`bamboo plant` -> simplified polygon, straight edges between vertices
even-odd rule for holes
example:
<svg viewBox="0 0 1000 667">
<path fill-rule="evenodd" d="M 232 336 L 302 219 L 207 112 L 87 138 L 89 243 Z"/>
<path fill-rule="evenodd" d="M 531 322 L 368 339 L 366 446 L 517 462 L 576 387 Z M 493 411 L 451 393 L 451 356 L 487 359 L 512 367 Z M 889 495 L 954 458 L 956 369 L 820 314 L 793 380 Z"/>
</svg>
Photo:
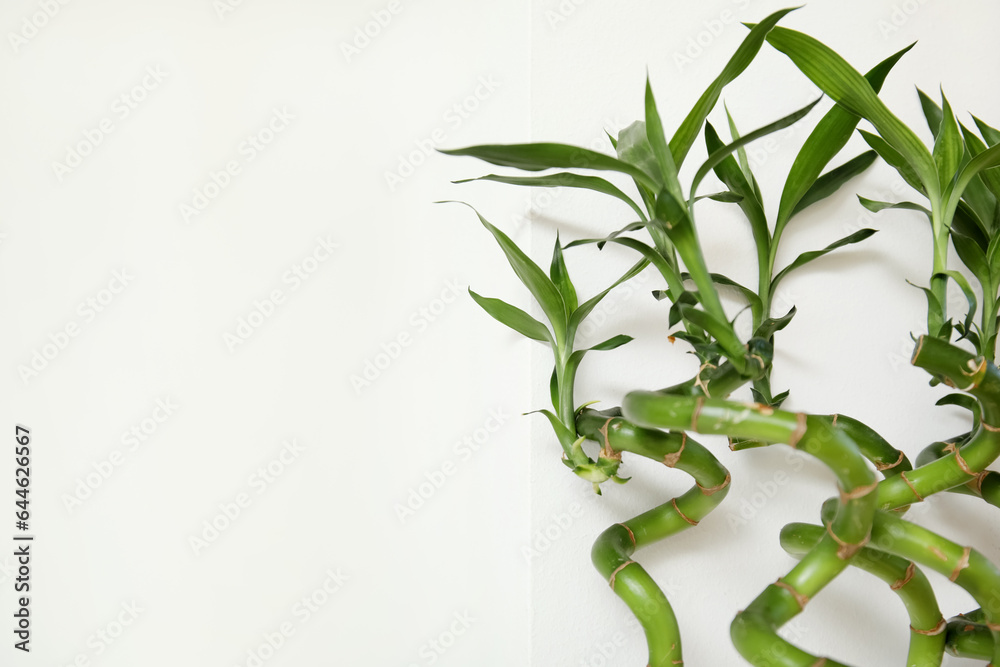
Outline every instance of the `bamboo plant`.
<svg viewBox="0 0 1000 667">
<path fill-rule="evenodd" d="M 523 172 L 473 178 L 519 186 L 579 188 L 609 196 L 626 207 L 633 221 L 601 237 L 556 241 L 546 271 L 485 217 L 476 213 L 537 305 L 544 322 L 520 307 L 470 291 L 472 298 L 495 320 L 552 349 L 551 407 L 538 410 L 551 424 L 567 467 L 599 493 L 606 481 L 622 482 L 623 453 L 648 458 L 688 473 L 695 483 L 687 492 L 599 534 L 591 554 L 596 569 L 644 627 L 651 667 L 683 663 L 680 626 L 667 597 L 633 556 L 640 548 L 695 526 L 726 499 L 732 477 L 717 455 L 694 439 L 700 433 L 728 435 L 732 451 L 781 443 L 808 453 L 829 467 L 838 482 L 834 496 L 817 510 L 818 525 L 790 524 L 780 534 L 780 544 L 800 562 L 753 600 L 731 621 L 730 634 L 737 650 L 752 666 L 842 665 L 832 658 L 813 655 L 782 638 L 777 632 L 850 565 L 885 580 L 904 603 L 910 630 L 908 667 L 940 665 L 944 653 L 1000 661 L 1000 570 L 984 554 L 903 519 L 907 508 L 945 490 L 969 494 L 1000 507 L 1000 474 L 986 469 L 1000 454 L 1000 373 L 994 363 L 1000 308 L 1000 173 L 1000 133 L 976 117 L 976 132 L 959 122 L 943 94 L 940 105 L 921 92 L 918 98 L 935 141 L 928 147 L 877 97 L 884 80 L 910 46 L 861 73 L 819 40 L 777 25 L 792 9 L 784 9 L 751 26 L 745 39 L 671 135 L 664 126 L 647 78 L 644 118 L 609 138 L 609 153 L 555 143 L 481 145 L 443 151 Z M 771 376 L 774 348 L 796 311 L 772 313 L 777 286 L 790 273 L 839 248 L 863 241 L 876 231 L 865 228 L 778 268 L 778 246 L 793 219 L 809 206 L 841 190 L 879 158 L 894 168 L 927 203 L 860 201 L 867 209 L 906 208 L 930 220 L 932 270 L 927 282 L 927 330 L 916 336 L 912 364 L 957 391 L 939 402 L 968 409 L 970 429 L 946 442 L 929 444 L 912 465 L 904 453 L 857 418 L 783 409 L 790 391 L 772 392 Z M 670 302 L 663 329 L 689 345 L 701 364 L 694 378 L 662 389 L 630 391 L 617 407 L 600 411 L 576 402 L 576 374 L 587 352 L 615 350 L 632 339 L 620 334 L 585 349 L 576 344 L 579 328 L 602 299 L 652 265 L 663 282 L 652 296 Z M 765 216 L 765 199 L 745 152 L 746 145 L 808 117 L 816 102 L 743 135 L 726 108 L 727 141 L 708 120 L 727 86 L 749 67 L 766 43 L 785 54 L 835 105 L 814 125 L 787 174 L 774 221 Z M 708 267 L 695 220 L 705 198 L 738 207 L 750 227 L 758 284 L 746 286 Z M 602 250 L 609 242 L 636 252 L 636 263 L 606 289 L 584 301 L 570 276 L 564 253 L 574 246 Z M 940 572 L 969 593 L 980 606 L 946 622 L 922 568 Z M 718 287 L 737 290 L 750 314 L 751 335 L 741 339 Z M 953 322 L 947 311 L 947 281 L 955 281 L 968 301 L 968 313 Z M 685 184 L 678 174 L 699 138 L 708 156 Z M 871 149 L 845 159 L 839 156 L 857 130 Z M 704 194 L 701 186 L 712 173 L 726 189 Z M 732 401 L 730 394 L 748 385 L 755 402 Z M 962 271 L 947 265 L 950 243 L 965 266 Z M 596 457 L 584 451 L 587 440 L 601 447 Z M 966 274 L 979 284 L 980 304 Z"/>
</svg>

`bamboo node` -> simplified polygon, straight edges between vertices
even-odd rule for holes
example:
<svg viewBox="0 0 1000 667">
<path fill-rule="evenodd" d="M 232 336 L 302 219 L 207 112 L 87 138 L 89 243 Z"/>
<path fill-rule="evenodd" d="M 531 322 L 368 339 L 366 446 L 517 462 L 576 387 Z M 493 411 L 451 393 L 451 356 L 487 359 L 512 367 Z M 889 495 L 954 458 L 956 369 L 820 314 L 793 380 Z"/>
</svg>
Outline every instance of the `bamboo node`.
<svg viewBox="0 0 1000 667">
<path fill-rule="evenodd" d="M 698 396 L 696 400 L 695 407 L 692 414 L 691 426 L 691 430 L 697 431 L 697 422 L 704 404 L 705 398 L 702 396 Z"/>
<path fill-rule="evenodd" d="M 882 471 L 893 468 L 899 465 L 904 460 L 905 456 L 903 452 L 899 450 L 899 455 L 897 459 L 894 463 L 890 464 L 881 463 L 875 462 L 874 465 L 878 471 Z"/>
<path fill-rule="evenodd" d="M 617 461 L 621 461 L 621 452 L 617 452 L 611 447 L 609 439 L 608 430 L 609 424 L 613 421 L 613 417 L 607 420 L 598 430 L 604 438 L 604 445 L 600 454 L 602 457 Z"/>
<path fill-rule="evenodd" d="M 911 482 L 906 476 L 905 471 L 899 474 L 899 476 L 906 484 L 914 495 L 919 501 L 923 501 L 924 499 L 917 491 L 913 484 Z"/>
<path fill-rule="evenodd" d="M 877 489 L 879 482 L 876 481 L 868 485 L 856 487 L 849 492 L 846 492 L 838 487 L 839 494 L 842 502 L 859 499 L 864 497 L 873 492 Z"/>
<path fill-rule="evenodd" d="M 805 433 L 807 429 L 807 419 L 805 413 L 796 413 L 796 427 L 789 439 L 789 446 L 793 448 L 797 448 L 798 443 Z"/>
<path fill-rule="evenodd" d="M 1000 432 L 1000 426 L 993 426 L 981 420 L 980 425 L 986 430 L 992 432 Z"/>
<path fill-rule="evenodd" d="M 836 426 L 839 415 L 839 413 L 833 413 L 832 418 L 831 425 Z"/>
<path fill-rule="evenodd" d="M 618 523 L 617 525 L 621 526 L 627 531 L 632 543 L 634 549 L 637 545 L 636 540 L 633 532 L 631 528 L 627 525 L 623 523 Z"/>
<path fill-rule="evenodd" d="M 635 561 L 628 560 L 622 564 L 615 569 L 611 574 L 609 580 L 609 585 L 613 591 L 617 574 L 627 566 L 635 563 Z"/>
<path fill-rule="evenodd" d="M 1000 624 L 990 622 L 986 622 L 982 624 L 984 625 L 990 630 L 996 632 L 1000 632 Z"/>
<path fill-rule="evenodd" d="M 958 445 L 954 442 L 946 443 L 946 445 L 942 451 L 947 452 L 954 453 L 956 462 L 960 469 L 966 474 L 974 477 L 977 474 L 971 470 L 967 463 L 960 454 Z"/>
<path fill-rule="evenodd" d="M 698 525 L 698 521 L 692 519 L 688 517 L 682 512 L 678 506 L 675 498 L 671 500 L 672 507 L 676 512 L 684 521 L 693 526 Z"/>
<path fill-rule="evenodd" d="M 828 663 L 827 658 L 823 657 L 821 657 L 818 661 L 814 663 L 811 667 L 824 667 Z"/>
<path fill-rule="evenodd" d="M 695 386 L 700 388 L 706 397 L 711 397 L 706 382 L 702 380 L 701 375 L 707 368 L 715 369 L 718 367 L 708 362 L 705 362 L 700 366 L 695 378 Z"/>
<path fill-rule="evenodd" d="M 809 601 L 809 597 L 800 593 L 791 586 L 779 578 L 774 585 L 786 590 L 793 596 L 800 609 L 803 610 Z"/>
<path fill-rule="evenodd" d="M 677 451 L 664 456 L 663 462 L 667 467 L 674 468 L 678 463 L 683 453 L 686 444 L 687 438 L 686 432 L 681 431 L 681 445 Z"/>
<path fill-rule="evenodd" d="M 956 566 L 949 578 L 950 582 L 955 582 L 960 575 L 961 571 L 969 567 L 970 563 L 969 563 L 971 552 L 971 547 L 967 546 L 963 549 L 963 553 Z"/>
<path fill-rule="evenodd" d="M 697 485 L 703 495 L 710 496 L 727 487 L 731 482 L 731 474 L 727 472 L 726 476 L 724 481 L 718 485 L 711 487 L 704 487 L 696 482 Z"/>
<path fill-rule="evenodd" d="M 847 560 L 851 558 L 867 544 L 870 539 L 870 533 L 863 538 L 861 542 L 857 543 L 849 543 L 842 540 L 835 534 L 832 528 L 832 522 L 828 522 L 824 524 L 827 532 L 838 545 L 837 557 L 841 560 Z"/>
<path fill-rule="evenodd" d="M 905 572 L 904 577 L 898 580 L 891 585 L 891 590 L 900 590 L 911 581 L 915 574 L 916 570 L 915 563 L 910 561 Z"/>
<path fill-rule="evenodd" d="M 927 636 L 937 636 L 944 632 L 947 626 L 946 620 L 942 617 L 933 629 L 923 630 L 915 628 L 911 625 L 910 628 L 912 632 Z"/>
<path fill-rule="evenodd" d="M 983 471 L 976 477 L 975 482 L 975 489 L 980 496 L 982 495 L 982 487 L 985 480 L 989 475 L 991 471 Z"/>
</svg>

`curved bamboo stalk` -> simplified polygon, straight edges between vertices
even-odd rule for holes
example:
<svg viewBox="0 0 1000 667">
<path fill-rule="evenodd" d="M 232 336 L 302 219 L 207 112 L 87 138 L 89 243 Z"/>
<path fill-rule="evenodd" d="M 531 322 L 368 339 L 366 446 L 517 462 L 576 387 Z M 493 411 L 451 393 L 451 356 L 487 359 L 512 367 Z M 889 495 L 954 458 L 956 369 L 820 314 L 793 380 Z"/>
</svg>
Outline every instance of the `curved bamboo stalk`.
<svg viewBox="0 0 1000 667">
<path fill-rule="evenodd" d="M 766 588 L 732 623 L 731 636 L 738 651 L 753 665 L 792 667 L 819 664 L 835 667 L 842 664 L 809 654 L 778 636 L 777 630 L 802 611 L 809 600 L 844 569 L 853 557 L 868 541 L 874 515 L 877 483 L 858 447 L 844 432 L 835 428 L 825 418 L 773 409 L 768 407 L 700 397 L 695 398 L 642 391 L 627 394 L 622 412 L 627 419 L 645 427 L 683 429 L 785 444 L 805 451 L 825 463 L 837 475 L 840 491 L 836 516 L 827 524 L 825 534 L 791 571 Z"/>
<path fill-rule="evenodd" d="M 885 581 L 900 598 L 908 613 L 910 621 L 910 634 L 907 667 L 940 667 L 946 643 L 945 624 L 932 587 L 923 572 L 911 561 L 865 546 L 854 558 L 851 564 Z M 781 546 L 792 556 L 803 556 L 818 543 L 825 533 L 824 527 L 792 522 L 781 530 Z"/>
<path fill-rule="evenodd" d="M 576 418 L 579 433 L 604 445 L 603 456 L 620 456 L 620 452 L 628 452 L 661 462 L 668 467 L 684 470 L 694 478 L 696 486 L 683 495 L 604 531 L 595 542 L 592 553 L 593 563 L 615 592 L 629 607 L 644 629 L 649 652 L 648 667 L 666 667 L 683 664 L 681 635 L 675 616 L 668 600 L 647 572 L 631 558 L 636 550 L 696 525 L 724 499 L 729 490 L 730 474 L 706 448 L 684 434 L 641 428 L 621 418 L 617 410 L 601 412 L 585 409 Z"/>
</svg>

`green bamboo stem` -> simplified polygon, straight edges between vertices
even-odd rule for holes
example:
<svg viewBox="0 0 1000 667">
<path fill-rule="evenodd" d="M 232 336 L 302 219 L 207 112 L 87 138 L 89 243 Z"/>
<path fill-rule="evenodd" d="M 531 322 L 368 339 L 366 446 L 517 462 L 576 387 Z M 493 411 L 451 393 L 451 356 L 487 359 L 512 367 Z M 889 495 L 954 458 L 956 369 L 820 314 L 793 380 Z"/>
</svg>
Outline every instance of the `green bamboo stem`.
<svg viewBox="0 0 1000 667">
<path fill-rule="evenodd" d="M 988 470 L 979 473 L 976 477 L 962 485 L 947 489 L 952 493 L 975 496 L 984 500 L 993 506 L 1000 507 L 1000 472 Z M 966 434 L 952 441 L 938 442 L 933 443 L 921 451 L 917 459 L 918 464 L 923 463 L 928 463 L 946 456 L 956 444 L 961 444 L 970 434 Z"/>
<path fill-rule="evenodd" d="M 974 613 L 964 614 L 949 619 L 946 629 L 945 649 L 949 654 L 957 657 L 973 659 L 988 659 L 993 655 L 994 647 L 993 636 L 988 626 L 980 622 L 981 614 Z"/>
<path fill-rule="evenodd" d="M 843 432 L 857 445 L 860 452 L 886 479 L 911 470 L 912 466 L 905 454 L 894 447 L 873 429 L 856 419 L 845 415 L 834 414 L 820 417 Z"/>
<path fill-rule="evenodd" d="M 950 386 L 966 391 L 979 401 L 981 408 L 981 419 L 967 444 L 961 447 L 955 446 L 946 456 L 912 470 L 883 481 L 878 488 L 878 504 L 881 509 L 892 509 L 918 502 L 931 495 L 972 481 L 1000 456 L 1000 425 L 1000 402 L 1000 371 L 983 357 L 977 357 L 938 338 L 923 336 L 918 340 L 912 361 L 914 365 L 924 369 Z"/>
<path fill-rule="evenodd" d="M 970 547 L 963 547 L 933 532 L 902 519 L 890 512 L 878 511 L 872 526 L 871 543 L 878 549 L 909 560 L 943 575 L 964 589 L 982 606 L 982 622 L 990 631 L 994 644 L 988 667 L 1000 667 L 1000 570 L 980 553 Z"/>
<path fill-rule="evenodd" d="M 577 417 L 578 433 L 604 444 L 602 456 L 613 457 L 628 452 L 658 461 L 669 467 L 685 471 L 695 479 L 696 486 L 677 498 L 604 531 L 595 542 L 592 553 L 593 563 L 615 592 L 629 607 L 644 629 L 649 652 L 649 667 L 664 667 L 682 664 L 682 647 L 680 631 L 669 601 L 646 571 L 631 558 L 636 550 L 696 525 L 716 507 L 729 492 L 730 474 L 707 449 L 684 434 L 640 428 L 620 417 L 617 410 L 601 412 L 584 408 Z"/>
<path fill-rule="evenodd" d="M 846 434 L 819 417 L 779 410 L 755 404 L 743 404 L 722 400 L 637 391 L 627 394 L 623 406 L 624 417 L 641 426 L 652 428 L 683 429 L 786 444 L 804 450 L 826 464 L 838 478 L 840 491 L 836 516 L 831 520 L 823 537 L 788 574 L 766 588 L 732 623 L 731 636 L 738 651 L 755 666 L 807 667 L 820 663 L 831 667 L 841 664 L 827 659 L 820 659 L 796 647 L 779 636 L 777 630 L 802 611 L 809 600 L 842 571 L 869 538 L 875 507 L 876 478 L 856 445 Z"/>
<path fill-rule="evenodd" d="M 910 561 L 877 550 L 866 545 L 854 558 L 851 564 L 885 581 L 900 598 L 908 612 L 910 623 L 910 634 L 907 667 L 940 667 L 945 647 L 945 624 L 932 587 L 924 574 Z M 785 525 L 781 532 L 781 545 L 791 556 L 805 556 L 818 543 L 825 533 L 824 527 L 798 523 Z"/>
</svg>

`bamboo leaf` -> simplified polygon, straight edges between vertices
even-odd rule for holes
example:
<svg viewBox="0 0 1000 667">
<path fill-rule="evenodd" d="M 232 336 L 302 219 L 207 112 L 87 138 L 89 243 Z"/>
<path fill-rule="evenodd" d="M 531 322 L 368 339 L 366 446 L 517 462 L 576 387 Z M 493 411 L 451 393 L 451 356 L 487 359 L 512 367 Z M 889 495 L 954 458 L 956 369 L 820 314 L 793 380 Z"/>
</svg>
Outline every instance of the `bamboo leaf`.
<svg viewBox="0 0 1000 667">
<path fill-rule="evenodd" d="M 547 418 L 565 452 L 569 452 L 573 445 L 576 439 L 571 431 L 559 421 L 558 417 L 550 411 L 545 409 L 525 413 L 526 415 L 538 413 L 542 414 Z"/>
<path fill-rule="evenodd" d="M 971 238 L 952 230 L 951 236 L 956 252 L 963 263 L 972 273 L 984 288 L 991 284 L 991 270 L 987 256 L 979 245 Z"/>
<path fill-rule="evenodd" d="M 602 238 L 590 238 L 578 239 L 565 245 L 563 249 L 567 249 L 578 246 L 592 244 L 596 244 L 599 250 L 603 249 L 604 245 L 623 234 L 645 228 L 649 225 L 648 221 L 631 222 L 622 228 L 613 232 L 607 236 Z"/>
<path fill-rule="evenodd" d="M 576 291 L 568 273 L 561 247 L 558 232 L 557 233 L 550 270 L 550 276 L 560 293 L 569 312 L 574 311 L 577 307 L 578 303 Z"/>
<path fill-rule="evenodd" d="M 741 197 L 740 206 L 750 223 L 755 243 L 761 256 L 765 257 L 770 244 L 771 237 L 764 211 L 753 186 L 731 154 L 714 166 L 714 171 L 721 181 L 735 193 Z M 711 154 L 723 148 L 724 144 L 710 122 L 705 122 L 705 137 L 707 150 Z"/>
<path fill-rule="evenodd" d="M 918 176 L 918 180 L 930 192 L 937 192 L 938 182 L 934 159 L 926 147 L 913 132 L 886 107 L 867 80 L 833 50 L 813 38 L 801 33 L 783 28 L 775 28 L 768 33 L 768 40 L 775 48 L 789 56 L 797 67 L 824 92 L 850 112 L 868 120 L 891 147 L 900 154 Z"/>
<path fill-rule="evenodd" d="M 992 208 L 1000 197 L 1000 175 L 996 170 L 986 169 L 979 174 L 983 184 L 992 196 L 992 201 L 988 200 L 989 195 L 979 194 L 980 200 L 977 208 L 977 214 L 986 212 L 982 210 L 988 207 Z M 963 124 L 961 128 L 969 155 L 973 158 L 988 149 L 984 142 Z M 977 182 L 973 179 L 967 187 L 964 195 L 966 199 L 974 199 L 973 185 Z"/>
<path fill-rule="evenodd" d="M 671 152 L 667 143 L 661 118 L 657 109 L 649 78 L 647 73 L 645 96 L 645 120 L 646 136 L 658 165 L 664 187 L 674 195 L 677 199 L 682 200 L 683 196 L 678 179 L 677 169 Z"/>
<path fill-rule="evenodd" d="M 866 151 L 840 166 L 829 171 L 818 178 L 799 200 L 789 217 L 793 217 L 801 211 L 815 203 L 832 195 L 848 181 L 864 172 L 877 159 L 877 154 L 873 151 Z"/>
<path fill-rule="evenodd" d="M 949 405 L 953 405 L 961 407 L 973 412 L 976 412 L 978 408 L 978 402 L 974 397 L 967 394 L 955 393 L 944 396 L 934 404 L 940 406 Z"/>
<path fill-rule="evenodd" d="M 691 195 L 694 196 L 701 181 L 714 167 L 738 149 L 760 138 L 790 126 L 805 116 L 820 101 L 817 100 L 786 116 L 774 122 L 760 128 L 722 147 L 710 154 L 708 158 L 701 166 L 693 178 L 691 188 Z"/>
<path fill-rule="evenodd" d="M 928 305 L 928 333 L 932 336 L 939 336 L 949 323 L 945 323 L 941 315 L 941 305 L 939 301 L 932 291 L 928 288 L 916 285 L 907 280 L 907 283 L 921 290 L 925 295 Z"/>
<path fill-rule="evenodd" d="M 948 193 L 952 197 L 960 197 L 967 186 L 976 176 L 987 170 L 1000 166 L 1000 144 L 997 144 L 976 155 L 961 171 L 954 186 L 954 190 Z"/>
<path fill-rule="evenodd" d="M 991 276 L 996 276 L 1000 277 L 1000 233 L 994 233 L 990 239 L 987 250 L 987 263 Z M 1000 201 L 997 205 L 997 212 L 1000 213 Z"/>
<path fill-rule="evenodd" d="M 589 190 L 614 197 L 624 202 L 645 221 L 646 217 L 641 207 L 616 186 L 604 179 L 597 177 L 577 174 L 569 172 L 561 172 L 554 174 L 532 177 L 516 177 L 491 174 L 476 178 L 458 180 L 453 182 L 458 184 L 483 180 L 520 186 L 537 187 L 569 187 Z"/>
<path fill-rule="evenodd" d="M 613 171 L 626 174 L 651 188 L 658 189 L 658 183 L 651 175 L 633 165 L 613 157 L 584 148 L 558 143 L 531 143 L 527 144 L 492 145 L 480 145 L 456 149 L 438 149 L 441 153 L 454 156 L 467 156 L 474 157 L 495 165 L 511 167 L 528 171 L 540 171 L 552 168 L 561 169 L 566 168 Z"/>
<path fill-rule="evenodd" d="M 870 147 L 875 150 L 884 161 L 895 169 L 909 185 L 919 192 L 926 194 L 927 192 L 918 174 L 902 155 L 880 137 L 874 134 L 859 129 L 859 133 Z"/>
<path fill-rule="evenodd" d="M 965 146 L 953 112 L 942 90 L 942 121 L 933 148 L 933 156 L 937 167 L 940 185 L 943 191 L 955 177 L 965 151 Z"/>
<path fill-rule="evenodd" d="M 483 297 L 469 288 L 470 295 L 484 310 L 496 320 L 523 335 L 537 341 L 552 343 L 553 339 L 548 329 L 540 322 L 522 310 L 499 299 Z"/>
<path fill-rule="evenodd" d="M 532 294 L 548 318 L 552 326 L 556 345 L 560 346 L 563 342 L 568 320 L 568 314 L 566 304 L 558 289 L 550 278 L 503 232 L 490 223 L 473 207 L 463 202 L 455 202 L 465 204 L 474 211 L 481 222 L 494 237 L 503 251 L 515 273 Z"/>
<path fill-rule="evenodd" d="M 737 151 L 737 156 L 740 168 L 747 182 L 750 184 L 756 199 L 762 205 L 763 199 L 757 182 L 750 168 L 745 147 L 741 146 Z M 735 141 L 739 139 L 741 135 L 729 110 L 727 105 L 723 104 L 725 109 L 730 132 L 731 140 Z"/>
<path fill-rule="evenodd" d="M 941 107 L 922 91 L 918 88 L 917 90 L 920 104 L 929 128 L 935 140 L 937 139 L 940 130 L 943 114 Z"/>
<path fill-rule="evenodd" d="M 550 397 L 554 408 L 558 411 L 559 409 L 559 389 L 557 368 L 554 367 L 550 380 Z"/>
<path fill-rule="evenodd" d="M 816 185 L 817 180 L 825 167 L 845 147 L 861 118 L 840 106 L 834 106 L 820 121 L 803 144 L 790 169 L 782 194 L 775 226 L 775 235 L 779 235 L 791 218 L 808 205 L 801 201 Z M 898 61 L 913 45 L 913 43 L 879 63 L 866 74 L 865 78 L 877 94 L 889 72 Z"/>
<path fill-rule="evenodd" d="M 986 143 L 990 146 L 1000 144 L 1000 131 L 990 126 L 978 118 L 973 115 L 973 119 Z"/>
<path fill-rule="evenodd" d="M 769 318 L 762 322 L 754 333 L 754 337 L 762 338 L 769 341 L 775 333 L 785 328 L 790 322 L 797 311 L 794 305 L 784 316 L 777 318 Z"/>
<path fill-rule="evenodd" d="M 710 273 L 712 280 L 717 284 L 734 288 L 739 291 L 746 300 L 755 321 L 762 315 L 763 305 L 760 296 L 752 290 L 722 274 L 718 273 Z M 687 279 L 690 277 L 687 273 L 683 273 L 680 278 Z"/>
<path fill-rule="evenodd" d="M 959 286 L 967 300 L 968 304 L 968 310 L 963 326 L 965 332 L 971 331 L 971 329 L 976 312 L 977 306 L 977 300 L 974 292 L 966 279 L 961 273 L 951 270 L 946 270 L 934 275 L 943 275 L 948 277 L 955 281 Z"/>
<path fill-rule="evenodd" d="M 607 240 L 610 242 L 615 243 L 634 250 L 638 252 L 659 271 L 666 281 L 672 293 L 679 294 L 684 291 L 681 279 L 672 265 L 656 249 L 641 241 L 626 237 L 616 237 Z"/>
<path fill-rule="evenodd" d="M 675 165 L 679 168 L 696 139 L 705 120 L 717 102 L 723 89 L 740 75 L 757 55 L 768 33 L 781 18 L 796 8 L 786 8 L 773 13 L 751 29 L 720 74 L 703 93 L 674 134 L 669 144 Z"/>
<path fill-rule="evenodd" d="M 925 207 L 915 203 L 906 201 L 902 202 L 887 202 L 871 200 L 858 196 L 860 203 L 867 209 L 873 212 L 879 212 L 886 209 L 899 209 L 919 211 L 925 213 L 930 218 L 932 214 L 930 210 Z"/>
<path fill-rule="evenodd" d="M 584 303 L 574 310 L 570 317 L 568 340 L 572 341 L 579 326 L 593 310 L 614 288 L 631 279 L 643 271 L 650 264 L 649 260 L 644 258 L 632 267 L 616 281 L 610 286 Z"/>
<path fill-rule="evenodd" d="M 586 349 L 589 351 L 609 351 L 625 345 L 634 339 L 630 336 L 622 334 L 613 337 L 603 342 Z"/>
<path fill-rule="evenodd" d="M 771 288 L 773 294 L 777 285 L 783 277 L 792 271 L 818 258 L 823 256 L 836 249 L 847 245 L 857 243 L 867 238 L 877 232 L 874 229 L 866 228 L 856 232 L 833 243 L 820 250 L 812 251 L 803 253 L 797 257 L 794 261 L 777 274 L 772 282 Z"/>
<path fill-rule="evenodd" d="M 744 357 L 746 350 L 744 345 L 735 334 L 729 322 L 719 320 L 709 313 L 686 304 L 680 304 L 680 310 L 683 318 L 709 333 L 717 342 L 725 352 L 727 357 L 736 367 L 741 369 L 745 367 Z"/>
</svg>

